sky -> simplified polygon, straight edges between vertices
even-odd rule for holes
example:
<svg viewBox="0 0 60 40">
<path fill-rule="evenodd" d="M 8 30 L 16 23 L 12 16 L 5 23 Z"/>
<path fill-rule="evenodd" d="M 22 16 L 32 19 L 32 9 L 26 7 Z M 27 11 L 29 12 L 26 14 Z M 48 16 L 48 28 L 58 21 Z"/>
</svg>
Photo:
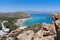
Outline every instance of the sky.
<svg viewBox="0 0 60 40">
<path fill-rule="evenodd" d="M 10 12 L 23 11 L 54 11 L 59 12 L 60 10 L 60 0 L 0 0 L 0 12 Z"/>
</svg>

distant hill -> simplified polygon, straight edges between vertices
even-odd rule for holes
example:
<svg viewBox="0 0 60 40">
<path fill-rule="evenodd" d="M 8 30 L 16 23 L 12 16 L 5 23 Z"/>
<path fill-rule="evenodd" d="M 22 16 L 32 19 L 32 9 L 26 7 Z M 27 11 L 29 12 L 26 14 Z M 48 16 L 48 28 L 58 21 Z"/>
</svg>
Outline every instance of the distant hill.
<svg viewBox="0 0 60 40">
<path fill-rule="evenodd" d="M 27 12 L 16 12 L 4 13 L 0 12 L 0 18 L 25 18 L 30 17 L 28 15 L 30 14 Z"/>
<path fill-rule="evenodd" d="M 0 12 L 0 18 L 28 18 L 30 13 L 35 13 L 33 14 L 38 13 L 57 13 L 55 12 L 42 12 L 30 11 L 25 11 L 21 12 L 12 12 L 6 13 Z"/>
</svg>

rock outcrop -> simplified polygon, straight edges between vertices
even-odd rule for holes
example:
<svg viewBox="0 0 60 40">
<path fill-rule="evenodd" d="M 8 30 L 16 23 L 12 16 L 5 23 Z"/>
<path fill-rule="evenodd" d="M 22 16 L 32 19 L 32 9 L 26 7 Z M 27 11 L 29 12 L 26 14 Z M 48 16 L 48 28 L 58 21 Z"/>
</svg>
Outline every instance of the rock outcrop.
<svg viewBox="0 0 60 40">
<path fill-rule="evenodd" d="M 57 39 L 60 40 L 60 14 L 55 13 L 57 14 L 52 14 L 52 18 L 54 19 L 54 23 L 56 28 L 57 35 Z"/>
<path fill-rule="evenodd" d="M 57 33 L 59 40 L 60 38 L 60 19 L 56 20 L 55 22 L 57 29 Z"/>
<path fill-rule="evenodd" d="M 46 35 L 50 34 L 56 36 L 56 31 L 54 23 L 52 24 L 43 23 L 42 25 L 44 33 L 44 35 L 48 34 Z"/>
<path fill-rule="evenodd" d="M 54 13 L 53 12 L 52 17 L 54 21 L 60 19 L 60 14 Z"/>
<path fill-rule="evenodd" d="M 35 33 L 34 32 L 33 30 L 29 30 L 25 31 L 17 36 L 18 40 L 54 40 L 55 35 L 56 37 L 56 32 L 54 24 L 50 24 L 44 23 L 42 24 L 42 28 Z"/>
<path fill-rule="evenodd" d="M 41 29 L 36 33 L 35 34 L 33 38 L 33 40 L 41 40 L 43 36 L 43 29 Z"/>
<path fill-rule="evenodd" d="M 24 30 L 21 32 L 21 30 L 17 31 L 17 30 L 12 31 L 8 34 L 7 40 L 16 40 L 15 38 L 17 38 L 17 40 L 54 40 L 54 38 L 56 36 L 56 30 L 55 30 L 55 27 L 54 24 L 47 24 L 47 23 L 42 23 L 42 27 L 40 28 L 41 25 L 39 27 L 37 27 L 38 31 L 36 32 L 33 31 L 34 29 L 28 29 L 28 30 Z M 37 29 L 34 26 L 35 30 Z M 38 28 L 40 28 L 39 30 Z M 35 25 L 36 26 L 36 25 Z M 33 26 L 32 26 L 33 27 Z M 21 32 L 21 33 L 20 32 Z"/>
<path fill-rule="evenodd" d="M 25 31 L 21 34 L 20 34 L 17 36 L 18 40 L 31 40 L 34 35 L 34 34 L 33 30 L 27 30 L 29 31 Z"/>
</svg>

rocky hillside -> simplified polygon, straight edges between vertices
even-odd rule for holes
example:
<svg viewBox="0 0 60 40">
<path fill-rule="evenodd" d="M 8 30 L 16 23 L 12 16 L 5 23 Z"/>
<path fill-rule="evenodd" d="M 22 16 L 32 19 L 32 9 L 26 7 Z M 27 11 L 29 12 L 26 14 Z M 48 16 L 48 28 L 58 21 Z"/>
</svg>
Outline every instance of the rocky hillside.
<svg viewBox="0 0 60 40">
<path fill-rule="evenodd" d="M 29 27 L 25 29 L 21 30 L 18 31 L 18 30 L 11 31 L 7 36 L 6 39 L 9 40 L 60 40 L 60 14 L 57 14 L 56 13 L 52 14 L 53 21 L 54 20 L 52 24 L 43 23 L 41 24 L 36 24 Z"/>
</svg>

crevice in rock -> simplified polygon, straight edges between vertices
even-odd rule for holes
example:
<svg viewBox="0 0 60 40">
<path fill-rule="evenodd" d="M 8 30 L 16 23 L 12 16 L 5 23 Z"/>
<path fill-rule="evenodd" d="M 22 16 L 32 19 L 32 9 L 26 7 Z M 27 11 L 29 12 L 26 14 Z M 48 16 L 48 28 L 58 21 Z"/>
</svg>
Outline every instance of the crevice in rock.
<svg viewBox="0 0 60 40">
<path fill-rule="evenodd" d="M 55 40 L 59 40 L 58 33 L 58 27 L 54 21 L 54 23 L 55 27 L 57 36 L 56 35 Z"/>
<path fill-rule="evenodd" d="M 33 36 L 31 39 L 32 40 L 34 40 Z"/>
</svg>

